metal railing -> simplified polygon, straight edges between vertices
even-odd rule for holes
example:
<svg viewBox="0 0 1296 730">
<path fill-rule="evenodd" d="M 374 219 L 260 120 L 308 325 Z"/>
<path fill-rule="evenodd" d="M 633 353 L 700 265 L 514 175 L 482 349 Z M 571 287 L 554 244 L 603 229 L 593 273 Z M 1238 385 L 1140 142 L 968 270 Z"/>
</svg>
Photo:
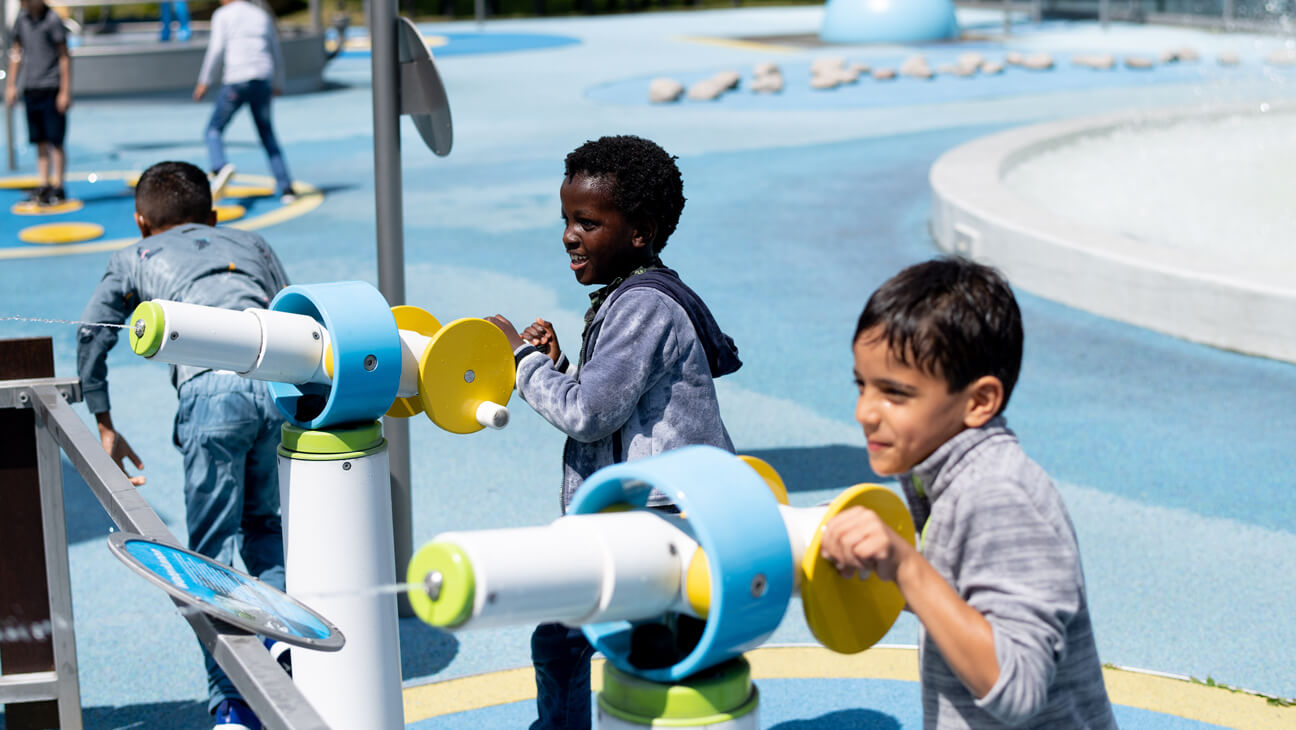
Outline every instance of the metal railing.
<svg viewBox="0 0 1296 730">
<path fill-rule="evenodd" d="M 1223 30 L 1291 33 L 1296 27 L 1296 0 L 1138 0 L 957 0 L 958 6 L 1004 10 L 1005 33 L 1011 32 L 1010 14 L 1028 12 L 1035 23 L 1046 18 L 1096 19 L 1104 25 L 1113 21 L 1187 26 Z"/>
<path fill-rule="evenodd" d="M 174 536 L 68 404 L 80 400 L 80 382 L 75 377 L 0 381 L 0 408 L 32 409 L 34 416 L 46 552 L 50 581 L 51 617 L 56 671 L 6 676 L 0 682 L 0 703 L 57 699 L 64 729 L 81 728 L 71 601 L 68 577 L 66 529 L 63 523 L 62 487 L 60 451 L 64 452 L 119 529 L 179 546 Z M 286 730 L 315 730 L 329 727 L 267 651 L 259 638 L 196 610 L 181 610 L 184 618 L 265 725 Z M 181 601 L 176 606 L 188 609 Z"/>
</svg>

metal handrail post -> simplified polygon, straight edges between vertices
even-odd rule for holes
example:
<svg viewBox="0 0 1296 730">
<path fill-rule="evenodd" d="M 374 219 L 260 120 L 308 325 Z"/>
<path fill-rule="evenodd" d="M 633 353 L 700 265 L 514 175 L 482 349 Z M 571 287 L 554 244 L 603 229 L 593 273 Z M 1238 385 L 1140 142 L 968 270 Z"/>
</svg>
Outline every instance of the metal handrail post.
<svg viewBox="0 0 1296 730">
<path fill-rule="evenodd" d="M 60 451 L 57 443 L 46 427 L 44 419 L 35 418 L 36 453 L 41 505 L 41 516 L 50 611 L 50 631 L 56 679 L 56 698 L 60 723 L 63 730 L 79 730 L 83 727 L 68 556 Z"/>
</svg>

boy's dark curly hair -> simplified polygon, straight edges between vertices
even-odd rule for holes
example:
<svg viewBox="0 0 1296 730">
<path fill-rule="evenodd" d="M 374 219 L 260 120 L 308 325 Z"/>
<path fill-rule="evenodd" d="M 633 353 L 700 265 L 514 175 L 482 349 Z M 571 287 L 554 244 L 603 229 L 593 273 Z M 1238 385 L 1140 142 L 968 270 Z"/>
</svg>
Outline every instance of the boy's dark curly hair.
<svg viewBox="0 0 1296 730">
<path fill-rule="evenodd" d="M 565 175 L 568 180 L 578 174 L 594 177 L 608 177 L 613 185 L 613 204 L 631 224 L 648 221 L 656 223 L 656 236 L 652 246 L 655 253 L 660 251 L 676 228 L 685 203 L 681 173 L 675 163 L 676 157 L 669 154 L 654 142 L 634 135 L 618 135 L 588 141 L 570 153 L 565 160 Z"/>
</svg>

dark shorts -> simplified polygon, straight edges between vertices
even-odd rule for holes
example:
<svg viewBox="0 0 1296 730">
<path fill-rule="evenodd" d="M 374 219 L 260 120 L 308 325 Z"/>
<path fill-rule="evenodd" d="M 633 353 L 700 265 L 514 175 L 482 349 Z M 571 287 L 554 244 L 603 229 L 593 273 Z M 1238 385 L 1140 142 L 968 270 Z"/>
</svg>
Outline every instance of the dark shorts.
<svg viewBox="0 0 1296 730">
<path fill-rule="evenodd" d="M 49 143 L 56 147 L 63 147 L 66 128 L 66 115 L 57 110 L 56 100 L 58 89 L 29 89 L 24 91 L 24 100 L 30 141 L 32 144 Z"/>
</svg>

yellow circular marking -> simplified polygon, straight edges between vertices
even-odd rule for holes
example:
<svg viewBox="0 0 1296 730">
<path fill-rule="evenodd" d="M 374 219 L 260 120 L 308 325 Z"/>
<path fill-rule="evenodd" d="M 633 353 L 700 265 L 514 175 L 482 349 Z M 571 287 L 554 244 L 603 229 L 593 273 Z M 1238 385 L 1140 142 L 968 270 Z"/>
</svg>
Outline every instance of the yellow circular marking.
<svg viewBox="0 0 1296 730">
<path fill-rule="evenodd" d="M 246 215 L 246 209 L 244 206 L 235 204 L 227 204 L 225 205 L 218 205 L 214 207 L 217 217 L 217 222 L 220 223 L 241 219 Z"/>
<path fill-rule="evenodd" d="M 222 197 L 226 199 L 241 199 L 273 196 L 275 190 L 271 187 L 252 185 L 229 185 L 225 186 Z"/>
<path fill-rule="evenodd" d="M 1264 697 L 1191 682 L 1185 677 L 1174 677 L 1128 668 L 1103 667 L 1104 682 L 1113 703 L 1170 716 L 1228 727 L 1246 727 L 1261 730 L 1279 730 L 1292 727 L 1296 717 L 1296 707 L 1270 706 Z M 917 651 L 913 646 L 877 646 L 859 654 L 846 656 L 815 646 L 766 646 L 745 653 L 754 680 L 809 679 L 815 680 L 866 679 L 919 682 Z M 536 688 L 533 669 L 529 666 L 410 686 L 403 688 L 404 717 L 407 723 L 518 702 L 535 702 Z M 602 691 L 602 658 L 592 659 L 591 690 Z"/>
<path fill-rule="evenodd" d="M 446 45 L 450 42 L 448 37 L 441 35 L 431 35 L 429 36 L 423 36 L 425 43 L 431 48 L 442 47 Z"/>
<path fill-rule="evenodd" d="M 230 223 L 229 227 L 241 230 L 257 230 L 298 217 L 320 206 L 325 198 L 324 192 L 307 183 L 296 181 L 293 189 L 298 199 L 292 204 L 270 208 L 267 212 Z M 115 251 L 138 242 L 139 236 L 127 237 L 50 247 L 17 246 L 0 243 L 0 259 L 19 259 Z M 115 180 L 129 183 L 138 179 L 140 172 L 136 170 L 110 170 L 91 172 L 69 172 L 65 179 L 71 181 L 89 181 L 104 182 Z M 260 186 L 274 186 L 274 179 L 268 176 L 239 174 L 238 179 Z M 23 180 L 24 176 L 17 178 L 0 178 L 0 186 L 11 180 Z"/>
<path fill-rule="evenodd" d="M 706 618 L 709 612 L 711 593 L 709 565 L 705 554 L 700 548 L 694 552 L 686 572 L 685 585 L 686 598 L 691 608 L 702 618 Z"/>
<path fill-rule="evenodd" d="M 131 174 L 124 179 L 126 186 L 133 189 L 137 186 L 142 173 L 137 172 L 132 174 Z"/>
<path fill-rule="evenodd" d="M 399 305 L 391 309 L 394 316 L 398 329 L 416 332 L 430 338 L 440 327 L 440 323 L 433 315 L 418 307 L 406 305 Z M 424 411 L 423 404 L 418 394 L 414 396 L 405 398 L 397 397 L 385 415 L 402 418 L 408 418 Z"/>
<path fill-rule="evenodd" d="M 61 222 L 33 226 L 23 229 L 19 234 L 19 239 L 27 243 L 44 244 L 63 244 L 84 242 L 102 236 L 104 230 L 102 226 L 91 223 Z"/>
<path fill-rule="evenodd" d="M 66 200 L 60 203 L 52 205 L 42 205 L 32 201 L 22 201 L 15 204 L 11 207 L 11 213 L 18 215 L 37 216 L 54 215 L 79 211 L 85 206 L 81 200 Z"/>
<path fill-rule="evenodd" d="M 789 504 L 787 489 L 780 475 L 769 463 L 757 457 L 746 455 L 738 455 L 739 459 L 755 470 L 763 479 L 779 503 L 785 506 Z"/>
<path fill-rule="evenodd" d="M 857 577 L 843 578 L 831 562 L 821 556 L 821 543 L 824 525 L 833 517 L 851 507 L 859 506 L 874 511 L 890 527 L 911 544 L 914 544 L 914 526 L 905 505 L 897 495 L 882 486 L 862 484 L 850 488 L 833 500 L 815 532 L 801 560 L 802 575 L 801 592 L 805 619 L 814 636 L 830 649 L 842 653 L 855 653 L 868 648 L 881 639 L 895 622 L 905 602 L 897 586 L 873 574 L 862 580 Z"/>
<path fill-rule="evenodd" d="M 499 328 L 486 320 L 466 318 L 454 321 L 438 330 L 422 355 L 419 368 L 419 395 L 428 417 L 440 427 L 450 432 L 463 434 L 477 432 L 484 427 L 476 420 L 476 410 L 483 400 L 506 406 L 513 391 L 516 375 L 513 354 L 507 338 Z"/>
<path fill-rule="evenodd" d="M 39 178 L 35 176 L 17 176 L 0 179 L 0 189 L 34 189 L 41 186 L 41 182 Z"/>
<path fill-rule="evenodd" d="M 331 379 L 334 377 L 334 360 L 331 342 L 326 346 L 323 358 L 323 363 L 326 375 Z"/>
</svg>

